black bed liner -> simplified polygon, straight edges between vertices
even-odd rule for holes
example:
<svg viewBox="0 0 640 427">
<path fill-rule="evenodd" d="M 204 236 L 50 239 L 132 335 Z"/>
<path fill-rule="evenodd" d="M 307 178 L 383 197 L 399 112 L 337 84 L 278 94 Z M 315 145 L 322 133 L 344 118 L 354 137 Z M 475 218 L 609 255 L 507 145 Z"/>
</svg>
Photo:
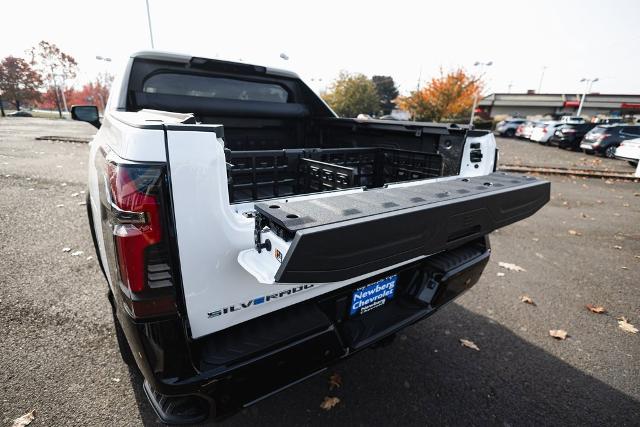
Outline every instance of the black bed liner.
<svg viewBox="0 0 640 427">
<path fill-rule="evenodd" d="M 307 283 L 334 282 L 351 278 L 396 264 L 419 256 L 432 254 L 455 247 L 480 236 L 530 216 L 547 203 L 550 195 L 550 183 L 532 177 L 512 175 L 499 172 L 480 177 L 459 179 L 401 187 L 376 189 L 353 194 L 285 203 L 265 202 L 256 204 L 256 227 L 260 230 L 267 227 L 286 240 L 291 241 L 291 245 L 274 279 L 282 283 Z"/>
</svg>

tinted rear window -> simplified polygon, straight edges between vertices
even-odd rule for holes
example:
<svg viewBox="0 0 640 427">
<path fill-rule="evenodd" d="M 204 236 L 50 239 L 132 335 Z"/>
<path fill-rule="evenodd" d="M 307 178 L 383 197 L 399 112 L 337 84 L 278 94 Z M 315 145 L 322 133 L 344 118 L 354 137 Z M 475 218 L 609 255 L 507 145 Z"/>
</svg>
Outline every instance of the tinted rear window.
<svg viewBox="0 0 640 427">
<path fill-rule="evenodd" d="M 612 130 L 607 128 L 601 127 L 595 127 L 588 133 L 593 134 L 600 134 L 607 133 L 605 132 Z"/>
<path fill-rule="evenodd" d="M 626 126 L 622 128 L 622 132 L 632 135 L 639 135 L 640 137 L 640 126 Z"/>
<path fill-rule="evenodd" d="M 154 74 L 144 82 L 143 91 L 147 93 L 154 93 L 172 95 L 180 95 L 232 100 L 286 103 L 288 99 L 288 93 L 283 87 L 276 84 L 255 82 L 226 78 L 170 73 Z"/>
</svg>

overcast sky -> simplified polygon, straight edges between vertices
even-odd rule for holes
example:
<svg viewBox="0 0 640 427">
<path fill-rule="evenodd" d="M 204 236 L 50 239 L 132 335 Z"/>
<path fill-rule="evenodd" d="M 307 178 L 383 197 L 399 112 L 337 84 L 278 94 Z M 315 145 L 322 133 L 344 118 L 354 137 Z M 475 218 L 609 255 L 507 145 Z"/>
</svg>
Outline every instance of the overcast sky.
<svg viewBox="0 0 640 427">
<path fill-rule="evenodd" d="M 599 77 L 592 91 L 604 93 L 640 93 L 640 0 L 592 1 L 440 1 L 436 2 L 350 1 L 189 1 L 149 0 L 156 49 L 288 68 L 297 72 L 316 90 L 323 88 L 342 70 L 361 72 L 369 76 L 376 74 L 391 75 L 405 93 L 416 88 L 420 74 L 423 81 L 437 75 L 440 69 L 463 67 L 473 72 L 480 72 L 472 64 L 477 61 L 494 61 L 486 70 L 487 92 L 519 92 L 538 88 L 542 70 L 546 66 L 541 92 L 577 93 L 583 90 L 582 77 Z M 80 68 L 78 83 L 90 80 L 99 71 L 119 72 L 131 52 L 148 49 L 150 45 L 145 0 L 73 1 L 30 0 L 26 1 L 4 1 L 2 7 L 3 38 L 0 44 L 0 56 L 23 55 L 25 50 L 41 40 L 53 42 L 78 60 Z M 114 60 L 109 64 L 97 61 L 95 55 L 108 56 Z M 284 52 L 290 58 L 287 62 L 278 56 Z"/>
</svg>

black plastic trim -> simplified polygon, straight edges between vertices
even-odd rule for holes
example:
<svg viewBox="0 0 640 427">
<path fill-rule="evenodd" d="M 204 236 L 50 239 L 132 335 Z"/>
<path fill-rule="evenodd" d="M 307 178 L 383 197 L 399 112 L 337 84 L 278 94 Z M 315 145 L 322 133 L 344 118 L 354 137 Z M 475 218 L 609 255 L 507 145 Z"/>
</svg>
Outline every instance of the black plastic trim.
<svg viewBox="0 0 640 427">
<path fill-rule="evenodd" d="M 291 245 L 274 279 L 281 283 L 317 283 L 341 281 L 416 258 L 452 248 L 532 215 L 549 201 L 550 183 L 530 177 L 521 177 L 497 173 L 467 180 L 461 189 L 459 180 L 421 186 L 383 189 L 351 195 L 323 199 L 323 210 L 318 213 L 318 206 L 309 201 L 281 204 L 279 209 L 269 209 L 269 204 L 256 203 L 256 221 L 270 224 L 285 236 L 293 234 Z M 384 200 L 393 200 L 399 203 L 416 200 L 415 204 L 388 208 L 389 202 L 375 205 L 384 194 Z M 364 212 L 351 218 L 343 213 L 346 205 Z"/>
</svg>

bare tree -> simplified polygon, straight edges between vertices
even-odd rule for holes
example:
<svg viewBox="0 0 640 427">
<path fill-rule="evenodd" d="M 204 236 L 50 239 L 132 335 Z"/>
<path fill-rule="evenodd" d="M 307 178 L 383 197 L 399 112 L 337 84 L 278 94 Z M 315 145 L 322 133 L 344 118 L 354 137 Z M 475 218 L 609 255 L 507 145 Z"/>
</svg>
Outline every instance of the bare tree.
<svg viewBox="0 0 640 427">
<path fill-rule="evenodd" d="M 62 117 L 61 101 L 59 91 L 64 101 L 64 91 L 67 81 L 74 79 L 77 73 L 77 61 L 71 56 L 61 51 L 55 44 L 45 41 L 41 41 L 38 45 L 27 51 L 31 58 L 31 64 L 35 69 L 39 71 L 43 78 L 47 83 L 49 87 L 55 89 L 56 99 L 56 104 L 60 117 Z"/>
</svg>

